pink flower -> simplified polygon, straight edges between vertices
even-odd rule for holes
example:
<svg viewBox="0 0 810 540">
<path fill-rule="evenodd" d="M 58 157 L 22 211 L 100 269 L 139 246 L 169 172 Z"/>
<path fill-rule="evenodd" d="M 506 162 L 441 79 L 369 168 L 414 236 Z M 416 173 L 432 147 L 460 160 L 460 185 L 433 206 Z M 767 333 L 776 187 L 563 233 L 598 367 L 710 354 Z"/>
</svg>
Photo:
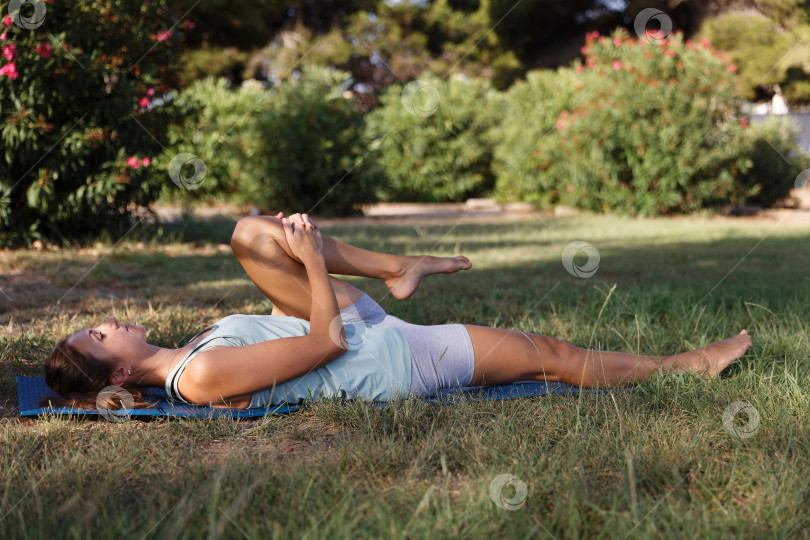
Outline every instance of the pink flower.
<svg viewBox="0 0 810 540">
<path fill-rule="evenodd" d="M 557 120 L 556 125 L 557 129 L 561 131 L 564 129 L 565 125 L 565 121 L 569 115 L 570 113 L 567 111 L 563 111 L 561 114 L 559 119 Z"/>
<path fill-rule="evenodd" d="M 704 38 L 700 38 L 699 42 L 703 47 L 710 48 L 711 46 L 710 42 Z"/>
<path fill-rule="evenodd" d="M 148 157 L 142 159 L 142 163 L 144 167 L 149 167 L 151 163 L 151 159 Z"/>
<path fill-rule="evenodd" d="M 4 41 L 7 40 L 7 33 L 5 32 L 1 34 L 0 35 L 0 41 Z"/>
<path fill-rule="evenodd" d="M 147 90 L 147 96 L 151 97 L 154 96 L 155 92 L 156 91 L 152 88 L 151 88 Z"/>
<path fill-rule="evenodd" d="M 172 31 L 168 30 L 167 31 L 163 31 L 157 34 L 156 40 L 157 42 L 161 42 L 166 40 L 173 36 Z"/>
<path fill-rule="evenodd" d="M 52 47 L 48 41 L 37 46 L 34 50 L 43 58 L 50 58 L 53 53 Z"/>
<path fill-rule="evenodd" d="M 133 156 L 128 158 L 127 163 L 130 167 L 134 169 L 138 169 L 140 165 L 138 160 L 137 158 Z"/>
<path fill-rule="evenodd" d="M 13 80 L 17 79 L 19 75 L 17 71 L 14 63 L 10 63 L 0 68 L 0 76 L 7 76 Z"/>
<path fill-rule="evenodd" d="M 144 97 L 139 102 L 140 107 L 145 108 L 149 103 L 149 102 L 148 98 Z"/>
<path fill-rule="evenodd" d="M 16 49 L 15 45 L 12 43 L 2 47 L 2 52 L 3 56 L 7 61 L 12 62 L 16 61 L 17 56 Z"/>
<path fill-rule="evenodd" d="M 729 72 L 736 73 L 738 72 L 738 70 L 737 66 L 733 64 L 729 64 L 727 67 L 727 69 Z"/>
<path fill-rule="evenodd" d="M 618 60 L 617 60 L 613 62 L 612 66 L 614 70 L 615 71 L 620 71 L 622 67 L 622 63 Z"/>
<path fill-rule="evenodd" d="M 3 19 L 3 23 L 6 27 L 10 27 L 12 23 L 12 19 L 11 19 L 10 15 L 6 15 Z"/>
<path fill-rule="evenodd" d="M 620 46 L 622 42 L 620 38 L 619 37 L 615 37 L 613 41 L 614 46 L 618 47 Z"/>
<path fill-rule="evenodd" d="M 576 67 L 576 72 L 579 73 L 583 73 L 584 71 L 583 65 L 579 64 Z"/>
</svg>

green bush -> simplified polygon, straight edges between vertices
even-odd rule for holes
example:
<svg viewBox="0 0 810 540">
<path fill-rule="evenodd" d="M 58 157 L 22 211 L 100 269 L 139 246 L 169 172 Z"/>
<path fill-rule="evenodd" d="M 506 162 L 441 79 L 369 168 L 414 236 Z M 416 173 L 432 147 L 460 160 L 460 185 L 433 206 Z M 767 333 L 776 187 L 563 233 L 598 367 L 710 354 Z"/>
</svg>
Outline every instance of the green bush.
<svg viewBox="0 0 810 540">
<path fill-rule="evenodd" d="M 240 185 L 240 192 L 263 211 L 294 211 L 311 212 L 324 216 L 356 213 L 358 204 L 373 202 L 381 178 L 374 160 L 369 158 L 363 139 L 364 115 L 357 107 L 355 99 L 344 95 L 350 83 L 347 73 L 313 66 L 304 68 L 299 77 L 286 80 L 274 89 L 253 114 L 252 138 L 257 142 L 255 160 L 258 172 Z"/>
<path fill-rule="evenodd" d="M 616 210 L 625 213 L 648 215 L 686 212 L 754 201 L 771 204 L 775 197 L 786 195 L 794 179 L 780 174 L 766 187 L 762 185 L 762 172 L 757 170 L 749 153 L 756 148 L 761 160 L 767 150 L 756 141 L 766 134 L 760 129 L 745 129 L 734 96 L 735 68 L 724 55 L 704 44 L 684 43 L 678 34 L 659 42 L 635 41 L 619 30 L 610 39 L 589 33 L 584 50 L 586 63 L 559 70 L 560 84 L 569 83 L 567 91 L 548 82 L 534 86 L 543 93 L 533 101 L 542 109 L 551 101 L 550 113 L 571 102 L 571 106 L 560 111 L 551 129 L 547 113 L 535 113 L 543 128 L 530 134 L 534 150 L 518 153 L 511 148 L 501 148 L 496 152 L 501 162 L 498 191 L 541 205 L 565 204 L 596 211 Z M 531 94 L 531 84 L 515 90 L 519 95 L 511 96 L 511 117 L 516 123 Z M 788 137 L 773 137 L 774 152 L 790 153 L 795 145 Z M 507 146 L 529 122 L 512 128 L 513 134 L 502 139 Z M 548 91 L 558 91 L 560 96 L 549 96 Z"/>
<path fill-rule="evenodd" d="M 384 164 L 387 180 L 380 192 L 384 200 L 429 202 L 456 201 L 487 194 L 495 184 L 491 164 L 494 145 L 487 133 L 500 118 L 501 95 L 481 79 L 444 81 L 432 76 L 427 76 L 406 86 L 394 85 L 388 88 L 381 99 L 381 105 L 367 117 L 367 136 L 378 160 Z"/>
<path fill-rule="evenodd" d="M 151 171 L 155 181 L 163 184 L 162 200 L 188 205 L 198 200 L 226 199 L 240 204 L 250 200 L 243 192 L 243 186 L 247 185 L 257 176 L 256 164 L 259 154 L 259 142 L 255 139 L 254 128 L 255 120 L 253 112 L 270 101 L 269 94 L 264 89 L 252 87 L 226 88 L 226 80 L 209 78 L 195 82 L 176 97 L 173 103 L 178 110 L 187 114 L 184 124 L 172 126 L 168 131 L 166 149 L 153 160 Z M 197 156 L 205 165 L 205 173 L 194 177 L 190 163 L 176 172 L 173 181 L 169 170 L 172 160 L 190 161 L 178 158 L 182 153 Z"/>
<path fill-rule="evenodd" d="M 102 231 L 123 231 L 130 213 L 156 198 L 161 185 L 145 180 L 150 161 L 159 148 L 155 140 L 163 140 L 170 119 L 177 115 L 170 106 L 151 108 L 149 104 L 175 83 L 173 63 L 175 52 L 171 42 L 179 39 L 171 16 L 161 15 L 168 9 L 164 0 L 153 1 L 150 6 L 121 0 L 42 3 L 47 9 L 44 19 L 36 21 L 30 2 L 22 11 L 24 29 L 6 15 L 0 25 L 2 54 L 0 70 L 0 138 L 3 148 L 0 164 L 0 246 L 15 245 L 39 238 L 63 241 Z M 0 2 L 0 13 L 8 13 L 8 2 Z"/>
<path fill-rule="evenodd" d="M 780 200 L 788 197 L 798 175 L 803 167 L 803 161 L 806 157 L 797 142 L 800 127 L 788 116 L 781 118 L 772 118 L 763 123 L 755 124 L 743 130 L 740 136 L 739 149 L 740 153 L 747 158 L 746 169 L 739 175 L 739 183 L 750 195 L 745 202 L 769 206 Z"/>
<path fill-rule="evenodd" d="M 185 52 L 181 58 L 182 68 L 180 74 L 181 84 L 186 87 L 195 81 L 211 77 L 229 77 L 235 81 L 241 81 L 249 56 L 247 52 L 240 51 L 235 47 L 218 48 L 207 46 Z"/>
</svg>

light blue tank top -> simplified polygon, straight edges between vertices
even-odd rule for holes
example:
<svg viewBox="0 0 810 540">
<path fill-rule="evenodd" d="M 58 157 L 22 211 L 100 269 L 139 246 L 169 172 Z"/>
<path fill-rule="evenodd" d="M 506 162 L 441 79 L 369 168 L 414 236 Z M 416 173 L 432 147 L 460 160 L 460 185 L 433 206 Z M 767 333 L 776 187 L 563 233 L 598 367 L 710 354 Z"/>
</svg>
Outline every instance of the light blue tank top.
<svg viewBox="0 0 810 540">
<path fill-rule="evenodd" d="M 289 381 L 253 393 L 248 408 L 260 408 L 287 403 L 297 404 L 306 399 L 315 400 L 336 395 L 343 398 L 385 401 L 407 395 L 410 389 L 411 371 L 410 349 L 407 342 L 399 330 L 387 324 L 355 323 L 343 325 L 350 350 L 326 365 Z M 171 398 L 188 403 L 179 393 L 178 381 L 186 365 L 200 352 L 219 346 L 244 346 L 279 338 L 301 336 L 309 334 L 310 322 L 303 319 L 285 316 L 233 314 L 197 334 L 213 329 L 202 341 L 195 346 L 167 376 L 164 390 Z"/>
</svg>

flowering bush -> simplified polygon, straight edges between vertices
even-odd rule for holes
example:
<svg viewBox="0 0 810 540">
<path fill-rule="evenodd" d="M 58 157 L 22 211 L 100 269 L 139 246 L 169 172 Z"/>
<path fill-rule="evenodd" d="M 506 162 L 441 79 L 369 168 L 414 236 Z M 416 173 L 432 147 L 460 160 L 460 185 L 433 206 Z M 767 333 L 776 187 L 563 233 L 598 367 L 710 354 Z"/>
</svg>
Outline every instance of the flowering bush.
<svg viewBox="0 0 810 540">
<path fill-rule="evenodd" d="M 569 86 L 555 90 L 566 97 L 539 95 L 532 101 L 545 110 L 526 114 L 526 89 L 517 87 L 511 95 L 512 108 L 524 116 L 523 127 L 538 117 L 544 134 L 530 131 L 529 150 L 520 157 L 507 150 L 500 150 L 498 190 L 538 204 L 566 204 L 596 211 L 614 210 L 645 215 L 693 211 L 700 208 L 756 201 L 767 204 L 787 195 L 796 175 L 789 164 L 780 165 L 769 175 L 745 176 L 755 166 L 749 154 L 755 140 L 765 132 L 750 131 L 735 101 L 734 80 L 737 69 L 724 54 L 711 48 L 708 42 L 694 43 L 676 34 L 666 39 L 635 40 L 620 30 L 610 37 L 588 34 L 583 52 L 586 61 L 558 71 L 559 81 Z M 789 155 L 796 147 L 787 137 L 776 140 L 776 151 Z M 544 109 L 549 100 L 559 106 Z M 551 110 L 558 115 L 552 120 L 548 117 Z M 523 100 L 515 107 L 515 98 Z"/>
<path fill-rule="evenodd" d="M 47 9 L 40 18 L 24 9 L 16 21 L 9 13 L 8 2 L 0 2 L 0 13 L 6 14 L 0 22 L 0 138 L 4 152 L 0 156 L 0 246 L 24 243 L 40 237 L 61 241 L 102 230 L 123 231 L 129 214 L 138 207 L 150 203 L 160 190 L 160 183 L 146 180 L 152 156 L 158 152 L 173 110 L 171 106 L 156 107 L 166 90 L 175 84 L 173 46 L 163 41 L 176 40 L 184 24 L 172 29 L 174 22 L 164 0 L 130 2 L 123 0 L 83 0 L 38 3 Z"/>
</svg>

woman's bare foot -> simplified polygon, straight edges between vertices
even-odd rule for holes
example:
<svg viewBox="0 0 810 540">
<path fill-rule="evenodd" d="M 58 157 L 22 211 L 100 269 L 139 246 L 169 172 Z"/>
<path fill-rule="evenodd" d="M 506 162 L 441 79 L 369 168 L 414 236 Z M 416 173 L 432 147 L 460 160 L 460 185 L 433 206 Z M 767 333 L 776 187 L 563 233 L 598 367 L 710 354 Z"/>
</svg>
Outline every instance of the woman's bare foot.
<svg viewBox="0 0 810 540">
<path fill-rule="evenodd" d="M 440 273 L 450 274 L 471 268 L 471 264 L 468 258 L 464 256 L 448 257 L 437 257 L 426 255 L 422 256 L 404 256 L 400 270 L 391 277 L 383 280 L 394 297 L 401 300 L 409 297 L 415 292 L 423 278 L 429 275 Z"/>
<path fill-rule="evenodd" d="M 694 371 L 708 379 L 716 377 L 727 367 L 746 352 L 752 345 L 752 339 L 746 330 L 742 330 L 738 335 L 719 342 L 712 343 L 703 348 L 669 357 L 664 361 L 664 366 L 674 370 Z"/>
</svg>

